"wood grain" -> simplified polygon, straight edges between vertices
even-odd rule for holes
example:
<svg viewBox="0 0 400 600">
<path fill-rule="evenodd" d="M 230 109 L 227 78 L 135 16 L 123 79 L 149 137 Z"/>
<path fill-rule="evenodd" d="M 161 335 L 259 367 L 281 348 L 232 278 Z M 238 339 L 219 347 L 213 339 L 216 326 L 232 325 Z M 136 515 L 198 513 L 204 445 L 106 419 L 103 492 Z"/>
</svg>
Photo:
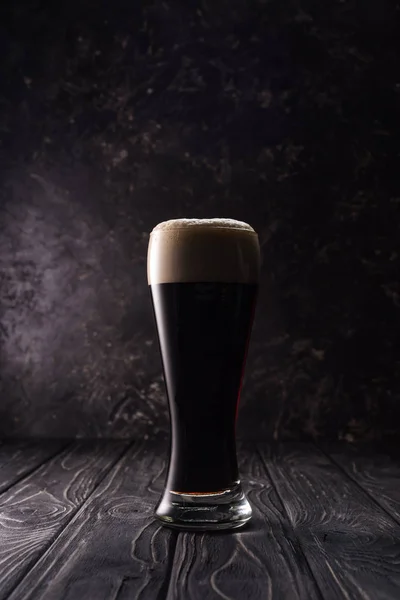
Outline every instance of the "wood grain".
<svg viewBox="0 0 400 600">
<path fill-rule="evenodd" d="M 59 450 L 68 444 L 64 441 L 52 441 L 4 441 L 0 446 L 0 494 L 31 472 L 32 472 L 45 461 L 56 454 Z"/>
<path fill-rule="evenodd" d="M 326 456 L 310 445 L 279 445 L 272 451 L 268 446 L 260 445 L 260 452 L 283 504 L 283 511 L 294 530 L 325 599 L 396 600 L 400 597 L 400 533 L 398 525 L 332 463 Z"/>
<path fill-rule="evenodd" d="M 39 467 L 40 448 L 22 444 L 0 446 L 0 473 L 4 472 L 8 487 L 0 496 L 0 600 L 227 600 L 323 600 L 397 600 L 400 596 L 400 528 L 397 523 L 400 471 L 396 462 L 383 455 L 366 455 L 340 448 L 329 456 L 308 444 L 260 445 L 239 445 L 241 475 L 254 513 L 251 523 L 241 531 L 210 534 L 178 533 L 161 527 L 153 518 L 153 510 L 164 485 L 167 451 L 166 440 L 144 440 L 131 446 L 125 443 L 75 442 L 52 459 L 43 445 L 42 458 L 46 462 Z M 15 482 L 12 486 L 12 464 L 16 467 Z M 7 468 L 7 456 L 13 458 Z"/>
<path fill-rule="evenodd" d="M 126 446 L 125 442 L 112 443 L 96 442 L 78 442 L 71 445 L 65 450 L 24 479 L 20 481 L 0 496 L 0 599 L 5 598 L 57 537 L 76 512 L 79 507 L 91 494 Z"/>
<path fill-rule="evenodd" d="M 352 479 L 366 491 L 370 496 L 377 503 L 393 517 L 400 526 L 400 458 L 380 451 L 363 450 L 350 445 L 335 445 L 326 449 L 329 453 L 331 459 L 343 469 L 348 475 Z"/>
<path fill-rule="evenodd" d="M 90 600 L 115 600 L 156 599 L 160 593 L 163 598 L 165 581 L 173 556 L 176 533 L 161 527 L 153 518 L 153 510 L 164 484 L 167 450 L 165 444 L 155 446 L 151 443 L 144 442 L 135 446 L 120 460 L 47 551 L 11 595 L 10 600 L 36 599 L 47 600 L 79 600 L 84 597 Z"/>
<path fill-rule="evenodd" d="M 279 501 L 275 492 L 267 478 L 262 464 L 255 447 L 241 446 L 239 454 L 240 458 L 240 468 L 244 481 L 244 485 L 253 509 L 253 518 L 246 528 L 237 532 L 193 534 L 185 533 L 179 535 L 168 594 L 168 600 L 212 600 L 216 599 L 243 600 L 248 598 L 254 600 L 286 599 L 291 600 L 302 599 L 312 600 L 321 597 L 299 546 L 290 528 L 285 527 L 279 507 Z"/>
</svg>

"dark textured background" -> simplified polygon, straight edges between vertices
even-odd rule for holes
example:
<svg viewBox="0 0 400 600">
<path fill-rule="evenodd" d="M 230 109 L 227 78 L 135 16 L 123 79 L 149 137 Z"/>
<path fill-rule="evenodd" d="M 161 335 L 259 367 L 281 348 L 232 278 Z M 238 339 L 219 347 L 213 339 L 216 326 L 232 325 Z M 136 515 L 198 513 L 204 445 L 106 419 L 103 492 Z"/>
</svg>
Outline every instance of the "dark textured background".
<svg viewBox="0 0 400 600">
<path fill-rule="evenodd" d="M 387 0 L 345 1 L 243 0 L 191 2 L 92 1 L 54 2 L 7 0 L 0 4 L 0 187 L 0 434 L 7 436 L 136 436 L 168 425 L 166 403 L 145 276 L 148 231 L 161 219 L 186 216 L 227 216 L 248 221 L 259 231 L 263 255 L 262 287 L 241 405 L 239 434 L 254 437 L 301 437 L 305 435 L 371 440 L 394 434 L 400 430 L 399 371 L 399 185 L 400 78 L 398 5 Z"/>
</svg>

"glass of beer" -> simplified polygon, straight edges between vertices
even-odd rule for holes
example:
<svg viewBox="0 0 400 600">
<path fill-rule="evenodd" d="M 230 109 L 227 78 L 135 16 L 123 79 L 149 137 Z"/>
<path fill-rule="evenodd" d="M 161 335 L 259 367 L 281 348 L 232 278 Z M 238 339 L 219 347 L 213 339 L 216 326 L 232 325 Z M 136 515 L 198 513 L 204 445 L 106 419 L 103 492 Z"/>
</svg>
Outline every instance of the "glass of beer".
<svg viewBox="0 0 400 600">
<path fill-rule="evenodd" d="M 204 530 L 236 528 L 245 524 L 251 517 L 251 508 L 242 490 L 238 470 L 235 437 L 235 425 L 247 351 L 257 296 L 260 256 L 258 236 L 248 224 L 230 219 L 178 219 L 161 223 L 151 232 L 148 253 L 148 278 L 157 329 L 170 412 L 171 434 L 169 465 L 165 489 L 156 509 L 156 516 L 163 524 L 181 529 Z"/>
</svg>

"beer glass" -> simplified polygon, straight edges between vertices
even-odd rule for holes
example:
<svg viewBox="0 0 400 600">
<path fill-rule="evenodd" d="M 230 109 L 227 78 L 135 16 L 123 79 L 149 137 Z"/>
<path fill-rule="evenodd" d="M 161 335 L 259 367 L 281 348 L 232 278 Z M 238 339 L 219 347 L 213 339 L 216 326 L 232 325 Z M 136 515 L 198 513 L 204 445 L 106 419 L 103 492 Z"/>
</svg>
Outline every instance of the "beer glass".
<svg viewBox="0 0 400 600">
<path fill-rule="evenodd" d="M 238 528 L 251 518 L 251 508 L 242 490 L 238 470 L 235 439 L 235 424 L 247 350 L 255 308 L 258 284 L 260 255 L 257 234 L 248 224 L 230 219 L 215 219 L 203 220 L 177 219 L 158 224 L 150 235 L 148 254 L 148 277 L 160 348 L 170 413 L 171 431 L 169 466 L 165 488 L 155 514 L 163 524 L 182 529 L 205 530 Z"/>
</svg>

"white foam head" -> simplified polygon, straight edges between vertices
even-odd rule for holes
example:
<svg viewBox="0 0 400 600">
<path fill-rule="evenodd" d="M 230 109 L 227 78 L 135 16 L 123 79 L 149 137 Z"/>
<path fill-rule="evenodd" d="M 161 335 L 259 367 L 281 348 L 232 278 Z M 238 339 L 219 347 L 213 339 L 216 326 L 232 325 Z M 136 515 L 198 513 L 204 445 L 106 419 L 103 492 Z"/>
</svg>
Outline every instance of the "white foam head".
<svg viewBox="0 0 400 600">
<path fill-rule="evenodd" d="M 192 231 L 194 228 L 211 229 L 237 229 L 249 231 L 255 233 L 254 229 L 248 224 L 242 221 L 225 218 L 201 219 L 193 219 L 183 218 L 181 219 L 174 219 L 166 221 L 160 223 L 153 229 L 152 233 L 160 231 L 170 231 L 180 229 L 185 229 L 190 228 Z"/>
<path fill-rule="evenodd" d="M 226 282 L 257 283 L 259 275 L 260 255 L 258 237 L 253 228 L 245 222 L 229 219 L 175 219 L 158 224 L 153 230 L 150 236 L 147 265 L 148 281 L 150 285 L 162 283 L 193 282 Z"/>
</svg>

